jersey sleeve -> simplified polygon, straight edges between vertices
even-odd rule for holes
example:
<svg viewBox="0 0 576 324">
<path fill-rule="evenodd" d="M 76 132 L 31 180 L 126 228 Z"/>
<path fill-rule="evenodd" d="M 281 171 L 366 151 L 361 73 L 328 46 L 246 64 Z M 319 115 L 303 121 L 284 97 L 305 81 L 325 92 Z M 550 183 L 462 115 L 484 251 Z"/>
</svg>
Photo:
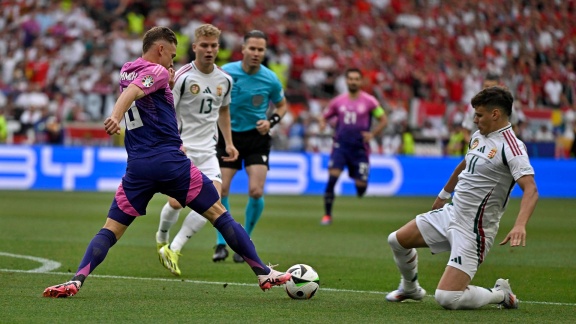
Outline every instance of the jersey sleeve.
<svg viewBox="0 0 576 324">
<path fill-rule="evenodd" d="M 515 181 L 516 181 L 523 176 L 528 175 L 534 175 L 534 170 L 530 163 L 528 155 L 526 149 L 526 147 L 522 141 L 516 139 L 516 141 L 504 145 L 504 150 L 506 161 L 509 167 L 511 173 Z"/>
<path fill-rule="evenodd" d="M 225 92 L 224 97 L 222 102 L 222 106 L 226 106 L 230 105 L 231 101 L 231 94 L 233 86 L 233 79 L 230 77 L 226 77 L 227 82 L 228 86 L 225 90 Z"/>
<path fill-rule="evenodd" d="M 157 64 L 153 64 L 143 69 L 138 75 L 131 83 L 137 86 L 147 95 L 148 95 L 161 89 L 165 89 L 168 85 L 169 80 L 170 76 L 168 70 L 162 66 Z"/>
<path fill-rule="evenodd" d="M 380 118 L 381 116 L 385 115 L 385 112 L 383 108 L 375 97 L 371 96 L 367 97 L 369 98 L 371 110 L 371 115 L 376 118 Z"/>
<path fill-rule="evenodd" d="M 272 90 L 270 96 L 270 100 L 275 104 L 279 103 L 284 97 L 284 91 L 280 82 L 277 76 L 273 74 L 272 81 Z"/>
</svg>

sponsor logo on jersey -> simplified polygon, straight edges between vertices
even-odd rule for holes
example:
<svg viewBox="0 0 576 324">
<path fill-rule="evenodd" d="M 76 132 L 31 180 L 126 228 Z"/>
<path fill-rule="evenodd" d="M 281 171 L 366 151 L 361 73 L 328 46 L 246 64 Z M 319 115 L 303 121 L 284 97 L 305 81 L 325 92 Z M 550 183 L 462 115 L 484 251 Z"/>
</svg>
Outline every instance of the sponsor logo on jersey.
<svg viewBox="0 0 576 324">
<path fill-rule="evenodd" d="M 209 87 L 208 87 L 202 92 L 205 93 L 211 94 L 212 93 Z"/>
<path fill-rule="evenodd" d="M 154 83 L 154 79 L 153 76 L 149 75 L 146 75 L 142 80 L 142 85 L 147 88 L 151 87 Z"/>
<path fill-rule="evenodd" d="M 190 87 L 190 92 L 195 95 L 199 93 L 200 91 L 200 86 L 197 84 L 192 84 Z"/>
<path fill-rule="evenodd" d="M 138 73 L 134 72 L 126 73 L 128 72 L 122 72 L 120 75 L 120 79 L 123 80 L 129 80 L 131 81 L 135 79 L 138 75 Z"/>
<path fill-rule="evenodd" d="M 479 144 L 479 140 L 477 137 L 475 140 L 474 138 L 473 144 L 472 142 L 471 149 L 472 149 L 476 148 Z"/>
<path fill-rule="evenodd" d="M 494 147 L 488 154 L 488 158 L 491 159 L 496 155 L 497 151 L 496 147 L 495 149 Z"/>
<path fill-rule="evenodd" d="M 218 85 L 216 91 L 216 95 L 220 97 L 221 95 L 222 97 L 223 91 L 223 87 L 222 85 Z"/>
<path fill-rule="evenodd" d="M 264 101 L 264 97 L 261 95 L 255 95 L 253 96 L 252 97 L 252 102 L 253 106 L 257 107 L 261 105 Z"/>
</svg>

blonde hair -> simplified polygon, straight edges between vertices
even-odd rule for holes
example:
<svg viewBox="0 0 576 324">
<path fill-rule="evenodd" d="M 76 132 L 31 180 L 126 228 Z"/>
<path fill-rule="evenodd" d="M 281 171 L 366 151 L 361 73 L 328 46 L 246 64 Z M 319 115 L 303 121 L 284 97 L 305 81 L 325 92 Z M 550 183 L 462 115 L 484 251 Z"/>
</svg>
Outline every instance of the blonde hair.
<svg viewBox="0 0 576 324">
<path fill-rule="evenodd" d="M 195 40 L 197 40 L 201 37 L 214 37 L 219 38 L 221 33 L 221 30 L 211 24 L 204 24 L 200 26 L 195 30 Z"/>
</svg>

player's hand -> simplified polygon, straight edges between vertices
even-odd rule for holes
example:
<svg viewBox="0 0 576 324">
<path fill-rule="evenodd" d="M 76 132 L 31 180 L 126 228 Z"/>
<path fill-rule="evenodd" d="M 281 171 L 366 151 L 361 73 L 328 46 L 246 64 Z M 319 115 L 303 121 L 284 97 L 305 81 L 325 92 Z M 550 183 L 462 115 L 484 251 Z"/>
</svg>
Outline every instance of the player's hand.
<svg viewBox="0 0 576 324">
<path fill-rule="evenodd" d="M 222 156 L 222 160 L 226 162 L 232 162 L 237 160 L 239 155 L 239 154 L 238 150 L 233 146 L 235 145 L 228 145 L 227 147 L 226 145 L 226 150 L 227 156 Z"/>
<path fill-rule="evenodd" d="M 526 231 L 524 226 L 520 226 L 516 225 L 512 229 L 507 235 L 501 243 L 500 241 L 500 245 L 504 245 L 509 242 L 511 247 L 524 246 L 522 247 L 526 246 Z"/>
<path fill-rule="evenodd" d="M 267 135 L 270 129 L 270 122 L 267 120 L 259 120 L 256 124 L 256 128 L 261 135 Z"/>
<path fill-rule="evenodd" d="M 437 196 L 432 206 L 432 208 L 433 210 L 441 208 L 445 205 L 446 201 L 445 199 L 442 199 L 438 197 Z"/>
<path fill-rule="evenodd" d="M 119 122 L 111 117 L 108 117 L 104 122 L 104 128 L 108 135 L 112 135 L 117 134 L 118 136 L 121 132 L 121 128 Z"/>
<path fill-rule="evenodd" d="M 373 137 L 373 134 L 370 132 L 362 132 L 362 134 L 364 142 L 370 142 Z"/>
</svg>

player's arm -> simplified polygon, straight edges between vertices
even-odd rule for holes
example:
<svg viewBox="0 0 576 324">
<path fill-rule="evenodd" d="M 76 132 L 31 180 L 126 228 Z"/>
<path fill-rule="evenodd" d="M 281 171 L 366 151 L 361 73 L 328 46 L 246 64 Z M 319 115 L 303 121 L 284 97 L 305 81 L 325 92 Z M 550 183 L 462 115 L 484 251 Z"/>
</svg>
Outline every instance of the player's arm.
<svg viewBox="0 0 576 324">
<path fill-rule="evenodd" d="M 465 169 L 466 165 L 466 160 L 464 159 L 457 165 L 447 182 L 439 194 L 436 198 L 433 204 L 432 209 L 436 209 L 440 208 L 445 204 L 446 200 L 450 198 L 455 189 L 458 179 L 459 174 Z"/>
<path fill-rule="evenodd" d="M 226 152 L 229 156 L 222 157 L 223 161 L 230 162 L 234 161 L 238 158 L 239 154 L 233 143 L 231 132 L 231 123 L 230 118 L 229 105 L 224 105 L 219 110 L 218 125 L 224 139 L 226 148 Z"/>
<path fill-rule="evenodd" d="M 259 120 L 256 125 L 257 130 L 260 134 L 264 135 L 268 133 L 270 129 L 280 122 L 281 118 L 287 113 L 288 105 L 286 99 L 282 97 L 282 100 L 274 104 L 275 109 L 269 120 Z"/>
<path fill-rule="evenodd" d="M 509 242 L 511 247 L 520 246 L 526 246 L 526 226 L 536 206 L 538 198 L 538 193 L 535 181 L 533 175 L 525 175 L 516 180 L 521 189 L 522 189 L 523 193 L 520 205 L 520 209 L 514 225 L 512 229 L 500 244 L 503 245 Z"/>
<path fill-rule="evenodd" d="M 145 96 L 144 91 L 134 84 L 130 84 L 120 95 L 115 104 L 111 115 L 104 122 L 106 132 L 110 135 L 116 134 L 120 134 L 121 127 L 120 126 L 120 122 L 127 111 L 131 106 L 133 102 Z"/>
<path fill-rule="evenodd" d="M 373 138 L 379 135 L 387 125 L 387 118 L 386 114 L 384 110 L 381 106 L 376 107 L 372 112 L 372 117 L 374 117 L 378 122 L 378 123 L 371 131 L 367 132 L 363 132 L 364 142 L 368 142 Z"/>
</svg>

